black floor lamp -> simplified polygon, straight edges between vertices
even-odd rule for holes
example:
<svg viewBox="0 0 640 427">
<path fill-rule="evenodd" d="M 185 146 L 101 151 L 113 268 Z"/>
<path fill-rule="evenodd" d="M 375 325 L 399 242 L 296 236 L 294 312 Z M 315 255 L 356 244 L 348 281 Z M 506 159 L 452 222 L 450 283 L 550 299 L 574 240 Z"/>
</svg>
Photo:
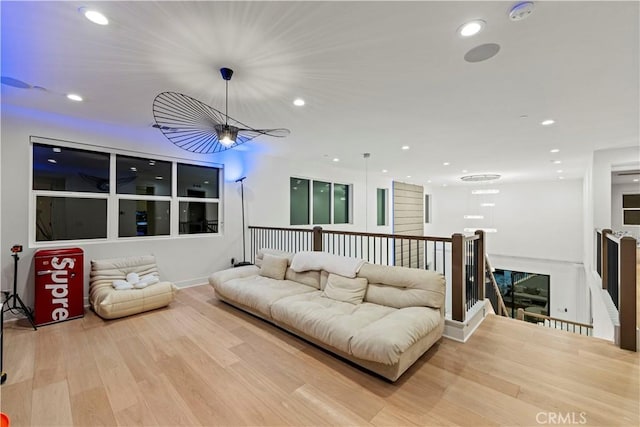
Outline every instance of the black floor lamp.
<svg viewBox="0 0 640 427">
<path fill-rule="evenodd" d="M 247 261 L 246 260 L 246 251 L 245 244 L 246 246 L 245 235 L 245 219 L 244 196 L 244 189 L 243 182 L 246 178 L 246 176 L 238 179 L 234 182 L 240 182 L 241 186 L 241 193 L 242 215 L 242 237 L 243 257 L 243 261 L 238 263 L 234 264 L 234 267 L 239 267 L 253 264 Z"/>
</svg>

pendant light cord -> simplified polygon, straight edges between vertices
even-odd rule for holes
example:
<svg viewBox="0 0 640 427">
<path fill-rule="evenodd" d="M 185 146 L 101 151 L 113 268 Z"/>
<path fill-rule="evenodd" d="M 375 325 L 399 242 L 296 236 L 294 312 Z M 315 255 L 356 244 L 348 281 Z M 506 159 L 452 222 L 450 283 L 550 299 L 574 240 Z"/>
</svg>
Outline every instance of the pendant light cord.
<svg viewBox="0 0 640 427">
<path fill-rule="evenodd" d="M 228 86 L 229 82 L 230 81 L 226 80 L 225 103 L 225 126 L 228 126 Z"/>
</svg>

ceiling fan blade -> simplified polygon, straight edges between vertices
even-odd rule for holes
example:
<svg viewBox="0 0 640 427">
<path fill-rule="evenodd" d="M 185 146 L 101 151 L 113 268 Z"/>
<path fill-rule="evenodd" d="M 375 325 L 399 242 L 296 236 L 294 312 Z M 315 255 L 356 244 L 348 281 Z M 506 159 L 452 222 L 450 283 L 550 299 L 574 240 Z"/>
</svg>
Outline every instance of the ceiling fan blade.
<svg viewBox="0 0 640 427">
<path fill-rule="evenodd" d="M 256 136 L 263 135 L 273 137 L 282 138 L 287 136 L 290 134 L 290 130 L 285 128 L 267 129 L 240 128 L 239 128 L 238 132 L 241 134 L 255 134 Z"/>
<path fill-rule="evenodd" d="M 203 154 L 209 154 L 224 151 L 249 141 L 259 136 L 285 137 L 291 132 L 287 129 L 254 129 L 224 114 L 218 110 L 191 97 L 177 92 L 162 92 L 153 100 L 153 112 L 155 123 L 152 127 L 159 129 L 167 139 L 177 146 L 188 151 Z M 226 145 L 220 141 L 216 129 L 222 126 L 237 128 L 237 136 L 234 143 Z"/>
</svg>

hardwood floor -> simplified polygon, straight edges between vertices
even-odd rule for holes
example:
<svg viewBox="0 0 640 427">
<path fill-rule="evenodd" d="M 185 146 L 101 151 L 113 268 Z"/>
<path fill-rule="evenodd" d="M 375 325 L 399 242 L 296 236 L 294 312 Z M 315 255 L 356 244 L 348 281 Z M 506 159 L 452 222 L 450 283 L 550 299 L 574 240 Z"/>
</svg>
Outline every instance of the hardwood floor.
<svg viewBox="0 0 640 427">
<path fill-rule="evenodd" d="M 590 425 L 639 425 L 639 355 L 620 349 L 608 342 L 543 328 L 515 320 L 489 316 L 465 345 L 443 338 L 394 385 L 367 373 L 279 329 L 217 301 L 209 285 L 183 289 L 171 307 L 107 323 L 88 311 L 84 318 L 42 327 L 36 333 L 20 322 L 5 325 L 5 370 L 8 374 L 7 383 L 1 387 L 1 409 L 11 417 L 11 426 L 184 425 L 297 425 L 371 425 L 378 426 L 445 425 L 480 426 L 558 424 L 558 420 Z"/>
</svg>

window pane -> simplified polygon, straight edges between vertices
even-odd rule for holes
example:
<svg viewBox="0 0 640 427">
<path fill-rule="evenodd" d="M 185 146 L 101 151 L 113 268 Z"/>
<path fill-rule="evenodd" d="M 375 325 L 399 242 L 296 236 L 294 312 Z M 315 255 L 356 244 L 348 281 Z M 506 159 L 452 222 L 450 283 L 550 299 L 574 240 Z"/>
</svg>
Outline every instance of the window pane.
<svg viewBox="0 0 640 427">
<path fill-rule="evenodd" d="M 121 199 L 119 203 L 119 226 L 118 233 L 119 237 L 147 236 L 170 235 L 170 201 L 130 200 Z"/>
<path fill-rule="evenodd" d="M 178 196 L 187 197 L 210 198 L 219 198 L 219 168 L 182 164 L 179 163 L 177 167 L 178 183 Z"/>
<path fill-rule="evenodd" d="M 166 196 L 171 196 L 171 162 L 117 155 L 116 160 L 116 193 L 121 194 L 153 195 Z"/>
<path fill-rule="evenodd" d="M 313 181 L 313 224 L 331 224 L 331 183 L 319 181 Z"/>
<path fill-rule="evenodd" d="M 290 225 L 305 225 L 309 224 L 309 180 L 305 179 L 291 177 L 290 180 Z"/>
<path fill-rule="evenodd" d="M 103 238 L 107 238 L 107 199 L 74 198 L 38 196 L 36 203 L 36 241 L 49 241 Z"/>
<path fill-rule="evenodd" d="M 344 184 L 334 184 L 334 224 L 345 224 L 349 222 L 349 186 Z"/>
<path fill-rule="evenodd" d="M 179 234 L 218 233 L 218 203 L 194 202 L 179 202 Z"/>
<path fill-rule="evenodd" d="M 640 209 L 640 194 L 625 194 L 627 195 L 623 195 L 623 208 L 633 208 Z"/>
<path fill-rule="evenodd" d="M 624 210 L 623 212 L 624 218 L 623 225 L 640 225 L 640 210 Z"/>
<path fill-rule="evenodd" d="M 39 144 L 33 144 L 33 190 L 42 190 L 109 193 L 109 154 L 97 152 Z"/>
<path fill-rule="evenodd" d="M 388 190 L 379 188 L 377 190 L 377 225 L 382 226 L 387 225 L 386 218 L 386 191 Z"/>
</svg>

